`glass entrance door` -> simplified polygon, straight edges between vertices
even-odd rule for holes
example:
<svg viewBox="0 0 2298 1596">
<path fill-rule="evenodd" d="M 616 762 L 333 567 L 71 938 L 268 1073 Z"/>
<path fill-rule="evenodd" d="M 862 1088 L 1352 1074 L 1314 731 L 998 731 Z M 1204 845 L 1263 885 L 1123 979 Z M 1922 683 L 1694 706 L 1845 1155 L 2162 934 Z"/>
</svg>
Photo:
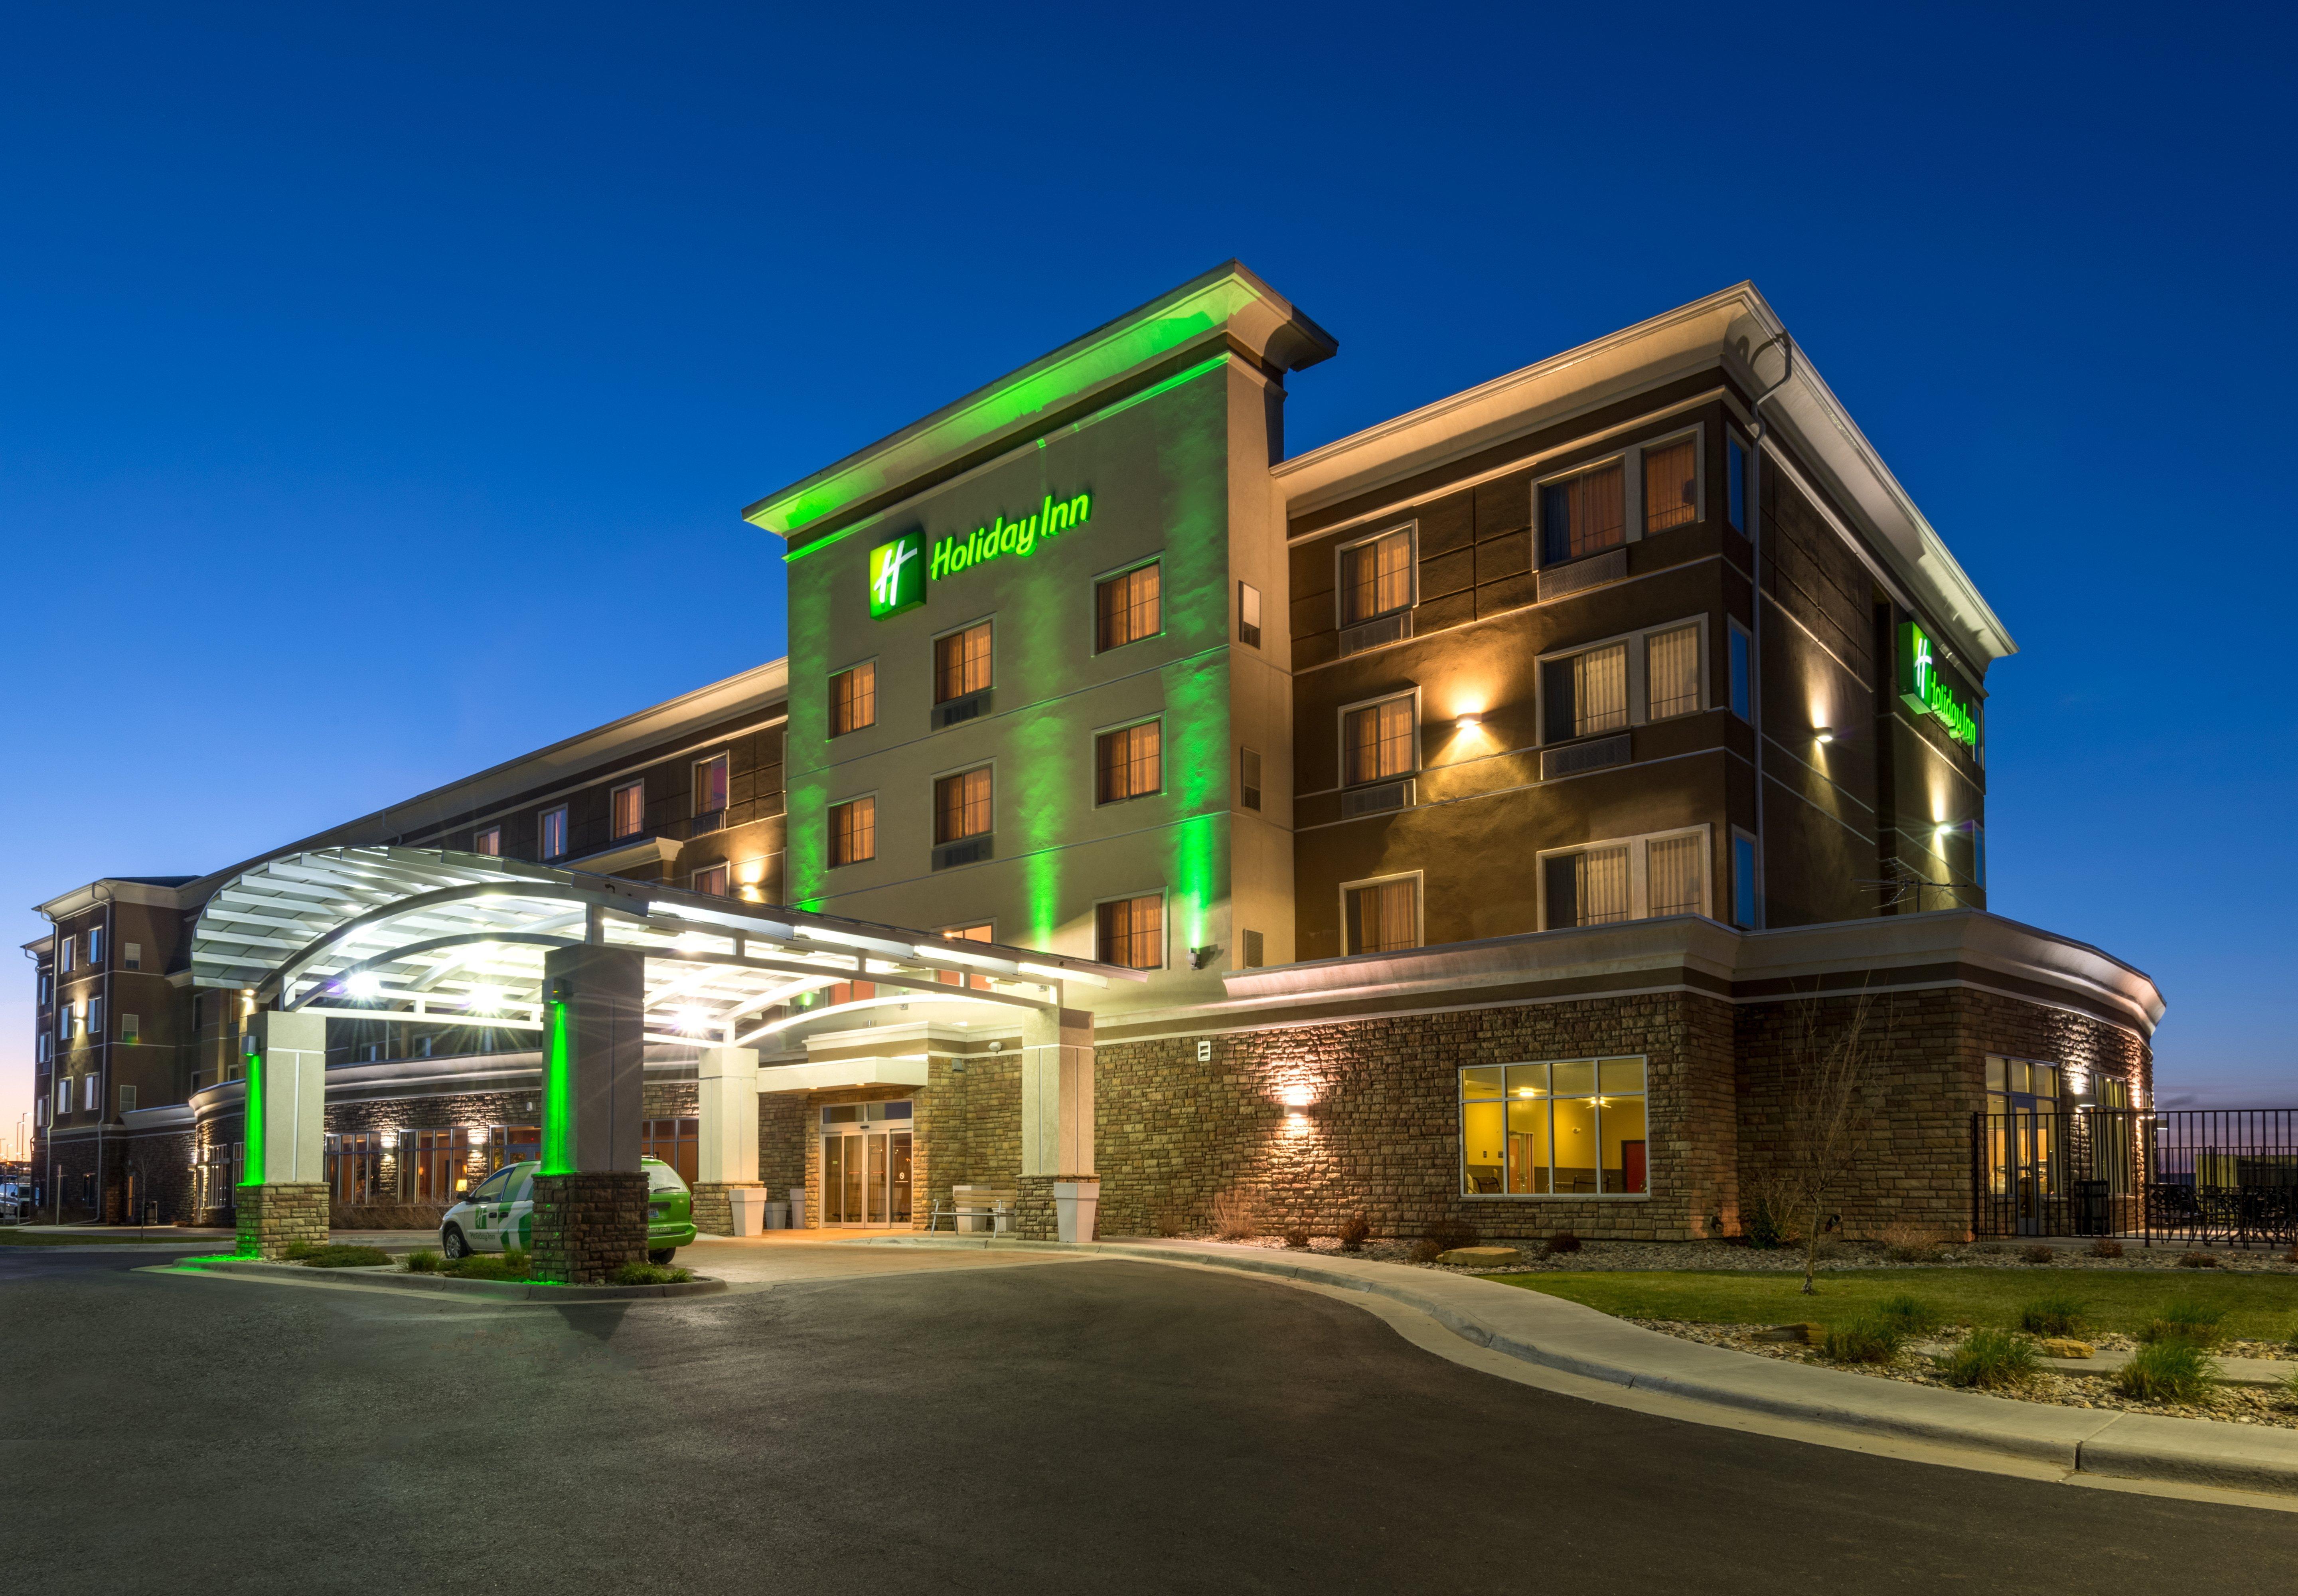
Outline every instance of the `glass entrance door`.
<svg viewBox="0 0 2298 1596">
<path fill-rule="evenodd" d="M 913 1128 L 911 1103 L 900 1102 L 838 1105 L 823 1108 L 821 1130 L 822 1224 L 839 1228 L 886 1228 L 911 1223 Z"/>
</svg>

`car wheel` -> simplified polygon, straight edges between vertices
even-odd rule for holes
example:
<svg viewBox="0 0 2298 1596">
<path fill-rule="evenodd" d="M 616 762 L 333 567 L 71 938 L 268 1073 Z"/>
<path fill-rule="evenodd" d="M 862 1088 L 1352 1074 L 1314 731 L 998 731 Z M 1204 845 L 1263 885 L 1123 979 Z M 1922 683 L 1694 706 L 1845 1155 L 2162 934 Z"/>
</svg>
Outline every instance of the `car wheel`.
<svg viewBox="0 0 2298 1596">
<path fill-rule="evenodd" d="M 456 1260 L 470 1255 L 471 1249 L 459 1226 L 450 1225 L 443 1228 L 442 1234 L 442 1247 L 446 1259 Z"/>
<path fill-rule="evenodd" d="M 649 1262 L 656 1265 L 668 1265 L 674 1256 L 676 1248 L 657 1248 L 649 1250 L 648 1258 Z"/>
</svg>

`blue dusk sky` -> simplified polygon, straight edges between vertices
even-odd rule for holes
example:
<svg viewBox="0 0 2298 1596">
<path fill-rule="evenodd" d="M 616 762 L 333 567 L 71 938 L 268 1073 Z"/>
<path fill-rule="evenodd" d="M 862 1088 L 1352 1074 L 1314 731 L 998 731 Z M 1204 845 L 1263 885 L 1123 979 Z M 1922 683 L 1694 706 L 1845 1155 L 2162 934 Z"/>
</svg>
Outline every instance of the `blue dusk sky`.
<svg viewBox="0 0 2298 1596">
<path fill-rule="evenodd" d="M 1233 255 L 1335 334 L 1341 357 L 1293 379 L 1288 442 L 1298 452 L 1736 282 L 1760 286 L 2021 645 L 1989 675 L 1991 902 L 1997 912 L 2097 944 L 2156 977 L 2170 1004 L 2157 1042 L 2162 1101 L 2298 1102 L 2293 1026 L 2294 710 L 2274 662 L 2292 642 L 2293 37 L 2286 9 L 2058 7 L 985 8 L 113 5 L 11 7 L 0 63 L 0 515 L 8 571 L 0 900 L 13 942 L 41 933 L 31 905 L 100 875 L 200 873 L 781 654 L 780 545 L 740 522 L 740 506 Z M 29 970 L 0 990 L 0 1131 L 30 1106 Z"/>
</svg>

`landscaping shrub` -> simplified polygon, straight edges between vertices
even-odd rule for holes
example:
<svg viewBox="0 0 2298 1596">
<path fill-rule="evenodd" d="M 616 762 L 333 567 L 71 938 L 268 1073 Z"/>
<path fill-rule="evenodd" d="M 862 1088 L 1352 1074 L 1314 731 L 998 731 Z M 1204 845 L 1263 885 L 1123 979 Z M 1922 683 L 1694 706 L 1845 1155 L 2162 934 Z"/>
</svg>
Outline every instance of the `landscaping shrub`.
<svg viewBox="0 0 2298 1596">
<path fill-rule="evenodd" d="M 1308 1250 L 1310 1246 L 1310 1235 L 1305 1228 L 1297 1226 L 1285 1231 L 1283 1238 L 1285 1245 L 1291 1250 Z"/>
<path fill-rule="evenodd" d="M 2037 1336 L 2062 1336 L 2074 1335 L 2082 1329 L 2087 1303 L 2065 1293 L 2055 1293 L 2029 1302 L 2021 1311 L 2021 1327 Z"/>
<path fill-rule="evenodd" d="M 2187 1299 L 2178 1299 L 2170 1302 L 2141 1335 L 2141 1340 L 2149 1344 L 2182 1340 L 2204 1348 L 2215 1346 L 2224 1338 L 2223 1321 L 2225 1310 Z"/>
<path fill-rule="evenodd" d="M 288 1244 L 282 1256 L 288 1261 L 302 1261 L 319 1250 L 318 1245 L 306 1241 L 298 1241 Z"/>
<path fill-rule="evenodd" d="M 2139 1400 L 2153 1402 L 2194 1402 L 2204 1396 L 2216 1382 L 2215 1370 L 2203 1344 L 2192 1339 L 2178 1337 L 2154 1341 L 2140 1348 L 2112 1376 L 2112 1383 L 2122 1394 Z"/>
<path fill-rule="evenodd" d="M 1885 1228 L 1881 1236 L 1886 1258 L 1891 1261 L 1904 1263 L 1932 1263 L 1943 1261 L 1943 1252 L 1938 1236 L 1922 1227 L 1905 1223 L 1895 1223 Z"/>
<path fill-rule="evenodd" d="M 1934 1366 L 1950 1384 L 1971 1388 L 1997 1389 L 2023 1384 L 2034 1377 L 2039 1367 L 2033 1343 L 2016 1334 L 1998 1329 L 1977 1329 L 1955 1349 L 1934 1357 Z"/>
<path fill-rule="evenodd" d="M 523 1277 L 528 1272 L 530 1261 L 528 1252 L 519 1247 L 514 1245 L 506 1247 L 500 1255 L 505 1268 Z"/>
<path fill-rule="evenodd" d="M 431 1274 L 439 1272 L 442 1261 L 438 1252 L 426 1248 L 418 1250 L 408 1255 L 403 1266 L 407 1272 L 419 1274 Z"/>
<path fill-rule="evenodd" d="M 1938 1328 L 1942 1317 L 1931 1305 L 1912 1295 L 1903 1294 L 1888 1299 L 1879 1305 L 1877 1311 L 1880 1317 L 1895 1325 L 1904 1333 L 1910 1336 L 1924 1334 Z"/>
<path fill-rule="evenodd" d="M 1351 1216 L 1343 1222 L 1339 1233 L 1340 1244 L 1343 1251 L 1352 1253 L 1360 1251 L 1370 1236 L 1371 1228 L 1368 1217 L 1360 1212 Z"/>
<path fill-rule="evenodd" d="M 642 1261 L 624 1263 L 608 1276 L 608 1283 L 621 1286 L 645 1286 L 690 1283 L 693 1278 L 692 1270 L 681 1267 L 663 1266 Z"/>
<path fill-rule="evenodd" d="M 1847 1327 L 1828 1329 L 1822 1345 L 1823 1355 L 1832 1362 L 1887 1364 L 1896 1360 L 1907 1336 L 1906 1330 L 1893 1319 L 1879 1315 L 1862 1319 Z"/>
<path fill-rule="evenodd" d="M 439 1272 L 454 1278 L 484 1280 L 521 1280 L 526 1278 L 526 1259 L 525 1254 L 508 1251 L 501 1254 L 473 1253 L 442 1263 Z M 514 1255 L 517 1265 L 513 1267 Z"/>
<path fill-rule="evenodd" d="M 2286 1251 L 2283 1257 L 2284 1261 L 2298 1265 L 2298 1244 L 2294 1244 L 2290 1249 Z"/>
<path fill-rule="evenodd" d="M 1247 1194 L 1234 1189 L 1215 1195 L 1211 1206 L 1213 1228 L 1216 1237 L 1227 1241 L 1249 1240 L 1258 1234 L 1258 1205 Z"/>
<path fill-rule="evenodd" d="M 2056 1251 L 2047 1245 L 2038 1244 L 2022 1248 L 2019 1255 L 2023 1262 L 2035 1265 L 2048 1265 L 2055 1261 Z"/>
<path fill-rule="evenodd" d="M 1415 1242 L 1409 1254 L 1410 1261 L 1417 1263 L 1433 1263 L 1446 1248 L 1432 1238 L 1425 1236 Z"/>
<path fill-rule="evenodd" d="M 1583 1244 L 1573 1231 L 1563 1230 L 1555 1233 L 1549 1237 L 1546 1244 L 1549 1253 L 1553 1254 L 1575 1253 L 1582 1250 Z"/>
<path fill-rule="evenodd" d="M 1772 1250 L 1789 1245 L 1790 1238 L 1783 1216 L 1768 1196 L 1759 1192 L 1748 1202 L 1741 1213 L 1741 1231 L 1747 1245 L 1757 1249 Z"/>
<path fill-rule="evenodd" d="M 2003 1252 L 2003 1246 L 1999 1243 L 1989 1241 L 1978 1243 L 1972 1249 L 1975 1253 L 1989 1256 L 1997 1255 Z"/>
<path fill-rule="evenodd" d="M 2120 1259 L 2125 1255 L 2125 1247 L 2120 1240 L 2104 1237 L 2095 1241 L 2089 1250 L 2090 1255 L 2102 1259 Z"/>
<path fill-rule="evenodd" d="M 387 1265 L 391 1261 L 389 1253 L 374 1246 L 346 1244 L 332 1244 L 327 1245 L 307 1248 L 300 1260 L 308 1268 L 344 1268 Z"/>
<path fill-rule="evenodd" d="M 2219 1255 L 2213 1253 L 2202 1251 L 2189 1251 L 2179 1255 L 2176 1261 L 2178 1267 L 2192 1269 L 2214 1269 L 2221 1266 Z"/>
</svg>

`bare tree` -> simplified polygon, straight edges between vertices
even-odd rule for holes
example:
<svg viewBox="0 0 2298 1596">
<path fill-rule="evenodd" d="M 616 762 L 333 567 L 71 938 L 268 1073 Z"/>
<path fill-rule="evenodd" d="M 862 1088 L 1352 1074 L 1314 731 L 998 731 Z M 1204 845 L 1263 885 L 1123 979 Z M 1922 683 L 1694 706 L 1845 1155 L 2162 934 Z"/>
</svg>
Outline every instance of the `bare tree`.
<svg viewBox="0 0 2298 1596">
<path fill-rule="evenodd" d="M 1816 1261 L 1831 1203 L 1848 1183 L 1864 1130 L 1863 1104 L 1876 1072 L 1883 1038 L 1873 1027 L 1875 997 L 1863 989 L 1831 1029 L 1826 1025 L 1823 1000 L 1807 999 L 1798 1014 L 1786 1077 L 1787 1097 L 1781 1162 L 1769 1185 L 1774 1200 L 1802 1224 L 1805 1261 L 1802 1294 L 1814 1294 Z"/>
</svg>

